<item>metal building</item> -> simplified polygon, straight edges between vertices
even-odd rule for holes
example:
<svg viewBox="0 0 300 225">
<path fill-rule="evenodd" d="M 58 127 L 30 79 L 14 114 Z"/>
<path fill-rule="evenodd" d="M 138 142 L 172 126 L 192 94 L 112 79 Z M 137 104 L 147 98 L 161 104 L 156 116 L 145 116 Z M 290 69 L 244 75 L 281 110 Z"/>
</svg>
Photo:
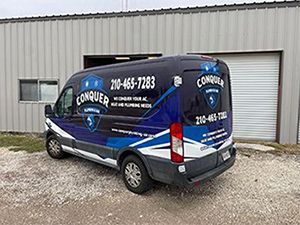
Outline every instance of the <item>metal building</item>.
<svg viewBox="0 0 300 225">
<path fill-rule="evenodd" d="M 269 140 L 284 143 L 295 143 L 300 140 L 299 108 L 300 98 L 300 64 L 298 60 L 300 56 L 300 10 L 298 1 L 244 4 L 159 10 L 42 17 L 6 19 L 0 20 L 0 79 L 0 131 L 39 132 L 43 131 L 43 111 L 46 102 L 53 102 L 68 77 L 73 73 L 86 67 L 164 55 L 183 54 L 209 54 L 224 59 L 230 67 L 232 76 L 234 115 L 234 134 L 236 138 Z"/>
</svg>

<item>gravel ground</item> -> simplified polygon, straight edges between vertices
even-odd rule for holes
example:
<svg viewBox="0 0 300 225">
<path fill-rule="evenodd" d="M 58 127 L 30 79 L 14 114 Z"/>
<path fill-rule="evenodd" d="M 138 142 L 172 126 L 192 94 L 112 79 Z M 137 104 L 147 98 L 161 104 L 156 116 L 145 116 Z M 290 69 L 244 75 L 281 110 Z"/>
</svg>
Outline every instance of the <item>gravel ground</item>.
<svg viewBox="0 0 300 225">
<path fill-rule="evenodd" d="M 153 190 L 141 196 L 129 192 L 123 184 L 120 174 L 109 168 L 75 157 L 70 157 L 64 160 L 54 160 L 47 156 L 46 152 L 29 154 L 24 152 L 12 152 L 0 147 L 0 224 L 86 224 L 217 224 L 300 224 L 300 155 L 287 155 L 277 156 L 266 153 L 256 153 L 238 154 L 236 164 L 222 175 L 196 188 L 185 190 L 176 187 L 160 184 L 156 184 Z"/>
</svg>

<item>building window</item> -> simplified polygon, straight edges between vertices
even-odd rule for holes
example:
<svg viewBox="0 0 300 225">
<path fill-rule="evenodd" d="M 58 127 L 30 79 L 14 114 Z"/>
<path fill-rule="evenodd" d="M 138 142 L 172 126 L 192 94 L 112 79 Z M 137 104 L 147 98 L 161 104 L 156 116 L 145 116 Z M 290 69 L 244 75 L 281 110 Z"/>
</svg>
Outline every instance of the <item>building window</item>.
<svg viewBox="0 0 300 225">
<path fill-rule="evenodd" d="M 55 102 L 57 98 L 58 92 L 58 86 L 57 81 L 40 81 L 39 84 L 39 101 L 48 102 Z"/>
<path fill-rule="evenodd" d="M 25 80 L 20 80 L 20 101 L 41 102 L 55 102 L 58 96 L 58 82 L 56 81 L 51 80 L 23 79 Z"/>
<path fill-rule="evenodd" d="M 20 83 L 20 101 L 38 101 L 38 81 L 36 80 L 21 80 Z"/>
</svg>

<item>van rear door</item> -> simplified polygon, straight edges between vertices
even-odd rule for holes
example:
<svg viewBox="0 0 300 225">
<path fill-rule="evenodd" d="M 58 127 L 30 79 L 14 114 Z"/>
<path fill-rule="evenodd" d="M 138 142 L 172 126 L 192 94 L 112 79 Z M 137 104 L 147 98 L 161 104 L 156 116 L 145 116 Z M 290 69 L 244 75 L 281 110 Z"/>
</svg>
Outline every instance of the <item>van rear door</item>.
<svg viewBox="0 0 300 225">
<path fill-rule="evenodd" d="M 207 171 L 216 167 L 231 156 L 226 155 L 226 146 L 230 146 L 232 142 L 232 106 L 230 81 L 228 68 L 224 62 L 214 59 L 204 59 L 200 57 L 196 57 L 191 59 L 183 59 L 182 64 L 183 74 L 183 82 L 181 90 L 181 94 L 182 98 L 181 103 L 183 130 L 184 152 L 185 162 L 193 161 L 194 165 L 190 164 L 192 173 L 199 174 Z"/>
</svg>

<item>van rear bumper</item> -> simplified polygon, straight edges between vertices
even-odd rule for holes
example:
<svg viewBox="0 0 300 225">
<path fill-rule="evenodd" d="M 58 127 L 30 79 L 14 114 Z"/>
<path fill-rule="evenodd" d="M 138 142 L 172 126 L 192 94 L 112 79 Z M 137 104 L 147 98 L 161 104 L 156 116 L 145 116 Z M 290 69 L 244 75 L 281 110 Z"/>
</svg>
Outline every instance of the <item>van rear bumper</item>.
<svg viewBox="0 0 300 225">
<path fill-rule="evenodd" d="M 215 167 L 204 172 L 196 175 L 193 172 L 193 176 L 191 176 L 192 171 L 188 171 L 180 173 L 178 167 L 183 165 L 191 170 L 194 168 L 188 166 L 189 162 L 178 164 L 170 162 L 170 160 L 154 157 L 147 157 L 148 164 L 150 168 L 150 176 L 155 180 L 168 184 L 184 187 L 188 187 L 196 185 L 206 181 L 219 175 L 228 169 L 234 164 L 236 157 L 236 148 L 232 146 L 221 150 L 222 151 L 229 149 L 231 156 L 228 160 L 220 162 L 219 156 Z M 200 163 L 205 163 L 205 156 L 204 158 L 198 159 Z M 212 163 L 210 161 L 206 163 Z"/>
</svg>

